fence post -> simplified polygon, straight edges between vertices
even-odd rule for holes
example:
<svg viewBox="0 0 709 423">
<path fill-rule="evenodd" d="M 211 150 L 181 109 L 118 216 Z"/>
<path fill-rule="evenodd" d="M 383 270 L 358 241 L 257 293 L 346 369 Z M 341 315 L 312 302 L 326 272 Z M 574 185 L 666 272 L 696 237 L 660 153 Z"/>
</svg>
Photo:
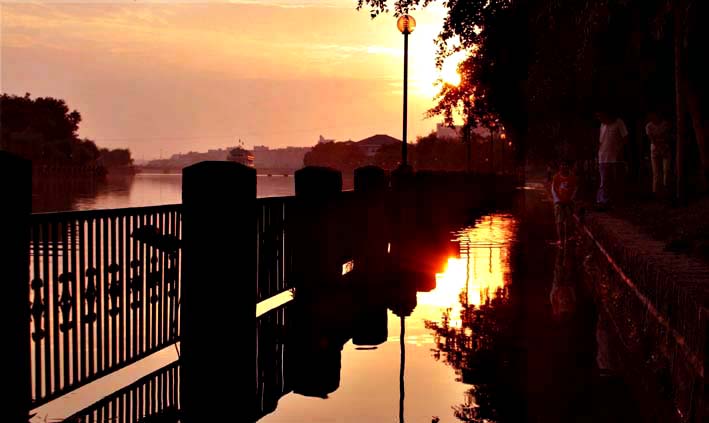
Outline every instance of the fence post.
<svg viewBox="0 0 709 423">
<path fill-rule="evenodd" d="M 354 186 L 357 197 L 356 225 L 352 228 L 355 232 L 356 252 L 354 263 L 358 283 L 353 292 L 355 308 L 353 316 L 353 328 L 352 340 L 355 345 L 378 345 L 386 341 L 388 335 L 387 316 L 387 301 L 391 278 L 388 269 L 388 245 L 390 241 L 388 208 L 386 200 L 388 192 L 389 180 L 384 170 L 375 166 L 363 166 L 354 171 Z"/>
<path fill-rule="evenodd" d="M 295 220 L 292 227 L 294 231 L 296 244 L 293 255 L 293 266 L 297 295 L 307 295 L 315 293 L 323 288 L 331 287 L 342 271 L 341 263 L 343 246 L 340 231 L 349 229 L 337 224 L 338 215 L 340 211 L 338 199 L 342 189 L 342 177 L 340 172 L 334 169 L 323 167 L 308 166 L 295 172 L 296 207 Z"/>
<path fill-rule="evenodd" d="M 181 285 L 181 404 L 184 420 L 188 423 L 224 420 L 224 404 L 231 404 L 245 422 L 253 417 L 256 389 L 256 275 L 257 261 L 256 170 L 234 162 L 207 162 L 198 163 L 183 170 L 183 236 L 182 259 L 183 281 Z"/>
<path fill-rule="evenodd" d="M 0 222 L 0 266 L 4 289 L 2 313 L 6 343 L 5 351 L 8 355 L 2 362 L 0 373 L 4 375 L 4 402 L 9 408 L 2 411 L 6 421 L 19 422 L 27 421 L 31 405 L 31 383 L 29 326 L 30 322 L 29 305 L 29 250 L 32 179 L 31 162 L 8 153 L 0 151 Z"/>
<path fill-rule="evenodd" d="M 390 238 L 386 202 L 389 181 L 383 169 L 373 166 L 365 166 L 354 170 L 354 183 L 358 207 L 356 215 L 357 225 L 352 229 L 356 231 L 355 238 L 356 247 L 355 264 L 356 272 L 364 282 L 381 282 L 385 272 L 388 253 L 388 245 Z"/>
</svg>

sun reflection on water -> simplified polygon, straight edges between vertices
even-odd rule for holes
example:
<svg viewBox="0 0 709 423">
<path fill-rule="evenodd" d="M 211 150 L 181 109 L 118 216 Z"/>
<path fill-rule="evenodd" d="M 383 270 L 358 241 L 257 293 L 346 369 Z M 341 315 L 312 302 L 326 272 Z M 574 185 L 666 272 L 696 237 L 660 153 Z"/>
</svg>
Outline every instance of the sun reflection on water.
<svg viewBox="0 0 709 423">
<path fill-rule="evenodd" d="M 425 320 L 440 321 L 442 315 L 441 310 L 449 309 L 449 327 L 458 329 L 462 326 L 460 315 L 464 304 L 479 306 L 494 298 L 500 289 L 505 290 L 509 280 L 510 266 L 510 246 L 514 239 L 517 222 L 513 216 L 506 214 L 494 214 L 481 217 L 475 225 L 467 227 L 454 234 L 456 240 L 460 245 L 459 257 L 448 257 L 444 272 L 436 274 L 436 288 L 430 292 L 421 292 L 417 294 L 417 300 L 420 308 L 426 310 Z"/>
</svg>

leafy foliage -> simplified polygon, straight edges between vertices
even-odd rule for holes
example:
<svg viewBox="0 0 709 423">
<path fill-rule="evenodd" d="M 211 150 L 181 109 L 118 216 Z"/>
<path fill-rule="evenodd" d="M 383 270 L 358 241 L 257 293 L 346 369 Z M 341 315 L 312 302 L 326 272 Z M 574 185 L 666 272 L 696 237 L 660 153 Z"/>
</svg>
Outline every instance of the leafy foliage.
<svg viewBox="0 0 709 423">
<path fill-rule="evenodd" d="M 344 173 L 350 173 L 355 169 L 366 164 L 366 157 L 364 153 L 355 143 L 349 142 L 328 142 L 318 144 L 309 152 L 304 156 L 304 166 L 320 166 L 329 167 L 340 170 Z"/>
<path fill-rule="evenodd" d="M 18 96 L 3 94 L 0 98 L 0 148 L 14 153 L 31 160 L 36 164 L 71 166 L 95 165 L 99 160 L 103 160 L 106 167 L 131 165 L 132 161 L 130 151 L 126 149 L 110 150 L 104 148 L 100 150 L 93 141 L 79 138 L 78 131 L 82 118 L 78 111 L 70 109 L 64 100 L 47 97 L 39 97 L 32 99 L 30 95 Z"/>
<path fill-rule="evenodd" d="M 429 116 L 441 115 L 449 125 L 457 114 L 463 115 L 467 127 L 484 126 L 497 118 L 517 146 L 519 154 L 548 158 L 564 156 L 580 159 L 592 158 L 596 150 L 596 136 L 593 112 L 600 109 L 611 109 L 625 119 L 632 131 L 636 125 L 640 127 L 647 111 L 655 108 L 672 114 L 675 98 L 673 51 L 673 19 L 678 17 L 682 47 L 687 50 L 687 75 L 691 95 L 698 94 L 693 112 L 695 138 L 701 149 L 707 125 L 707 96 L 706 67 L 700 59 L 702 40 L 708 36 L 706 25 L 699 25 L 709 6 L 696 0 L 544 0 L 532 2 L 528 0 L 449 0 L 442 3 L 448 10 L 442 30 L 436 40 L 438 48 L 437 65 L 455 51 L 466 50 L 469 57 L 460 65 L 461 85 L 455 86 L 442 84 L 435 108 L 430 109 Z M 395 13 L 429 5 L 427 1 L 400 0 L 392 2 Z M 389 10 L 389 2 L 382 0 L 359 0 L 359 6 L 367 5 L 373 9 L 372 17 Z M 642 152 L 642 131 L 630 135 L 637 140 L 627 153 L 630 162 L 637 162 Z M 705 148 L 706 162 L 709 167 L 709 148 Z"/>
</svg>

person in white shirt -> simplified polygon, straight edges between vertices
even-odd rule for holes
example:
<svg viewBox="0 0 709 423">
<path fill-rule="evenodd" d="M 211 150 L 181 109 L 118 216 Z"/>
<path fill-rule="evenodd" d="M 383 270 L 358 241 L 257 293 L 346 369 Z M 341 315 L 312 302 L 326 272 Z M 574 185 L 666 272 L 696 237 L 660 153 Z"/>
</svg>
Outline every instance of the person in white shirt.
<svg viewBox="0 0 709 423">
<path fill-rule="evenodd" d="M 671 138 L 671 123 L 657 112 L 650 112 L 648 115 L 648 122 L 645 127 L 645 131 L 651 143 L 651 159 L 653 178 L 653 182 L 652 189 L 654 194 L 657 194 L 661 184 L 663 191 L 668 187 L 668 183 L 670 168 L 671 152 L 670 148 Z"/>
<path fill-rule="evenodd" d="M 623 157 L 623 150 L 628 138 L 628 130 L 622 120 L 605 112 L 600 112 L 596 114 L 601 123 L 599 141 L 598 161 L 599 165 L 600 180 L 600 184 L 597 195 L 597 203 L 603 207 L 608 206 L 611 201 L 617 194 L 617 188 L 624 166 Z"/>
</svg>

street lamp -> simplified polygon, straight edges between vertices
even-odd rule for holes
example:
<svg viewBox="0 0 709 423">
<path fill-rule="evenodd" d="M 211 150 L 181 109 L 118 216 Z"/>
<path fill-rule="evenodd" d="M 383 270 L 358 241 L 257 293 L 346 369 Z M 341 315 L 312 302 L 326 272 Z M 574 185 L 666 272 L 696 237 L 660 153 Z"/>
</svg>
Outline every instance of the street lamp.
<svg viewBox="0 0 709 423">
<path fill-rule="evenodd" d="M 408 83 L 408 35 L 415 29 L 416 23 L 415 19 L 409 15 L 401 15 L 397 21 L 397 27 L 404 36 L 404 77 L 403 100 L 403 128 L 402 151 L 402 166 L 407 166 L 407 115 Z"/>
</svg>

